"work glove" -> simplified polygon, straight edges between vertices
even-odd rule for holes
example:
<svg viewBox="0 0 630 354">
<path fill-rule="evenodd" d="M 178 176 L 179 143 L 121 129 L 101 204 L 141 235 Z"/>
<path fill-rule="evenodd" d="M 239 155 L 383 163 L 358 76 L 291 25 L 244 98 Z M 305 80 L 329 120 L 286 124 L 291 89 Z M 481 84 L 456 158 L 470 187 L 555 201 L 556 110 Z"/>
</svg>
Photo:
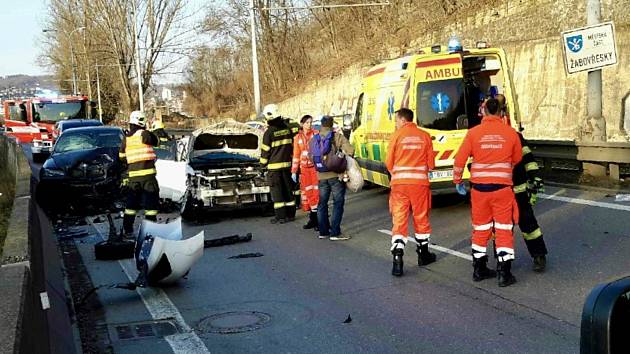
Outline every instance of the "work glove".
<svg viewBox="0 0 630 354">
<path fill-rule="evenodd" d="M 455 188 L 458 194 L 465 196 L 467 193 L 464 183 L 460 183 L 462 182 L 456 184 Z"/>
<path fill-rule="evenodd" d="M 544 184 L 541 178 L 539 177 L 535 177 L 533 182 L 531 183 L 533 187 L 531 188 L 533 189 L 537 192 L 536 193 L 545 193 Z"/>
<path fill-rule="evenodd" d="M 530 205 L 535 206 L 537 202 L 537 193 L 529 193 L 529 201 Z"/>
<path fill-rule="evenodd" d="M 292 179 L 294 183 L 297 183 L 297 175 L 296 173 L 292 173 L 291 175 L 291 179 Z"/>
</svg>

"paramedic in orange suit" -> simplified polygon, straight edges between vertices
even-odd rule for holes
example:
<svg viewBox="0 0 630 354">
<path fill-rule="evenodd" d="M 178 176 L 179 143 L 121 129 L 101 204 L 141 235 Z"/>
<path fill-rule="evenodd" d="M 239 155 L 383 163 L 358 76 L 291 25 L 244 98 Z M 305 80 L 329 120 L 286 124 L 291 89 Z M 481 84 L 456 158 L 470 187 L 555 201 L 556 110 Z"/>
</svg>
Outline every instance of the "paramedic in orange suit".
<svg viewBox="0 0 630 354">
<path fill-rule="evenodd" d="M 511 272 L 511 263 L 514 258 L 513 229 L 514 220 L 518 220 L 518 212 L 512 187 L 512 171 L 514 166 L 520 162 L 522 156 L 520 139 L 513 128 L 503 123 L 499 113 L 499 102 L 492 97 L 485 102 L 485 112 L 481 124 L 469 130 L 455 158 L 454 169 L 454 183 L 458 184 L 462 183 L 462 176 L 467 159 L 472 156 L 471 177 L 472 234 L 473 280 L 478 281 L 494 277 L 498 274 L 498 283 L 500 287 L 509 286 L 517 281 Z M 486 247 L 494 230 L 498 260 L 497 272 L 487 268 L 487 260 Z"/>
<path fill-rule="evenodd" d="M 292 174 L 292 178 L 297 184 L 297 175 L 299 171 L 301 203 L 302 208 L 305 212 L 309 212 L 309 221 L 302 227 L 305 229 L 314 229 L 318 231 L 317 207 L 319 202 L 319 193 L 317 172 L 313 163 L 308 156 L 308 150 L 309 142 L 313 135 L 319 133 L 311 127 L 313 119 L 311 115 L 306 115 L 301 118 L 302 129 L 294 139 L 293 157 L 291 170 Z"/>
<path fill-rule="evenodd" d="M 389 141 L 386 164 L 390 175 L 390 192 L 389 205 L 393 223 L 391 252 L 393 256 L 392 276 L 403 276 L 403 260 L 404 248 L 407 241 L 409 214 L 411 210 L 415 234 L 414 237 L 419 245 L 417 246 L 418 266 L 428 265 L 436 260 L 435 254 L 429 252 L 429 241 L 431 230 L 429 219 L 429 214 L 431 206 L 431 193 L 429 185 L 429 171 L 435 167 L 434 154 L 431 137 L 428 133 L 420 129 L 413 121 L 413 112 L 406 108 L 402 108 L 396 112 L 395 121 L 396 129 Z"/>
</svg>

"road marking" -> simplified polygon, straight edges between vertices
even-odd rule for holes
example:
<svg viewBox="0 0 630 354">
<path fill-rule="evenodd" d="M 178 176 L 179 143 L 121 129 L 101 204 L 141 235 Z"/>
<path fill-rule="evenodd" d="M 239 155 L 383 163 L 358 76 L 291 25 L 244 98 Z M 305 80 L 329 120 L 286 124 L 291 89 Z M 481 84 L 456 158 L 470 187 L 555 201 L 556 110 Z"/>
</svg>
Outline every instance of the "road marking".
<svg viewBox="0 0 630 354">
<path fill-rule="evenodd" d="M 446 253 L 465 259 L 469 261 L 472 261 L 472 256 L 467 254 L 437 245 L 433 244 L 429 244 L 429 248 L 445 253 Z M 389 230 L 379 230 L 377 231 L 390 236 L 391 236 L 391 231 Z M 418 243 L 413 237 L 409 237 L 408 240 L 418 245 Z"/>
<path fill-rule="evenodd" d="M 605 202 L 601 202 L 584 199 L 567 197 L 558 195 L 538 194 L 538 197 L 545 199 L 554 200 L 577 204 L 592 206 L 611 209 L 626 211 L 630 211 L 630 206 L 625 205 L 621 205 Z"/>
<path fill-rule="evenodd" d="M 150 287 L 144 288 L 137 287 L 136 290 L 154 320 L 162 320 L 167 319 L 175 321 L 177 327 L 184 332 L 163 337 L 168 343 L 175 354 L 184 354 L 188 353 L 199 354 L 203 354 L 210 353 L 205 344 L 198 336 L 192 328 L 187 324 L 182 315 L 167 295 L 162 289 Z M 119 260 L 118 262 L 129 280 L 134 283 L 138 273 L 133 260 Z M 94 229 L 101 239 L 106 239 L 90 218 L 85 218 Z"/>
<path fill-rule="evenodd" d="M 177 326 L 184 332 L 164 337 L 171 347 L 175 354 L 196 353 L 210 353 L 203 341 L 199 338 L 195 332 L 185 321 L 181 314 L 165 292 L 162 289 L 149 287 L 145 288 L 137 287 L 136 292 L 138 293 L 154 320 L 159 320 L 170 319 L 175 321 Z M 118 262 L 130 281 L 134 282 L 137 275 L 135 264 L 132 260 L 119 260 Z"/>
</svg>

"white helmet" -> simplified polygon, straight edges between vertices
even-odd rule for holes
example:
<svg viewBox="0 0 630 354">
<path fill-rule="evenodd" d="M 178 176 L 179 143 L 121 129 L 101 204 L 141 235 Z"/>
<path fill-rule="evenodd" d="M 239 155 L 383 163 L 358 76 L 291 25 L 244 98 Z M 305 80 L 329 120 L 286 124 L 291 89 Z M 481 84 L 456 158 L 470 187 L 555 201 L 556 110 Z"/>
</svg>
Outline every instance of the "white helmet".
<svg viewBox="0 0 630 354">
<path fill-rule="evenodd" d="M 280 116 L 279 112 L 278 111 L 278 106 L 275 104 L 269 104 L 264 107 L 263 112 L 262 112 L 265 119 L 266 120 L 271 120 L 276 118 Z"/>
<path fill-rule="evenodd" d="M 133 111 L 130 116 L 129 120 L 129 124 L 133 124 L 141 127 L 144 128 L 146 127 L 146 116 L 144 112 L 140 111 Z"/>
</svg>

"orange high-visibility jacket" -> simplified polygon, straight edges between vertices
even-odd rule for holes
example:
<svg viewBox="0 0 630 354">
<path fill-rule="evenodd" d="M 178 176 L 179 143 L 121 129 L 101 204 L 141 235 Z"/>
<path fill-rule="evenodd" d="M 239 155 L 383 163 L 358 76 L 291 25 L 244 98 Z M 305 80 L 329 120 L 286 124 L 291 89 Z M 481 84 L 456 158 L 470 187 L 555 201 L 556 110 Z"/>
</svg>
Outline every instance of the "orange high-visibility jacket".
<svg viewBox="0 0 630 354">
<path fill-rule="evenodd" d="M 428 133 L 422 130 L 414 122 L 407 122 L 401 128 L 396 130 L 392 135 L 389 142 L 386 163 L 388 169 L 391 175 L 390 181 L 390 185 L 414 184 L 429 185 L 429 178 L 428 174 L 435 166 L 435 155 L 432 144 L 431 137 Z"/>
<path fill-rule="evenodd" d="M 306 133 L 302 130 L 298 133 L 294 139 L 293 155 L 291 171 L 293 173 L 297 173 L 299 167 L 304 168 L 309 168 L 314 167 L 313 162 L 309 159 L 308 154 L 309 143 L 311 139 L 317 132 L 316 130 L 312 129 Z"/>
<path fill-rule="evenodd" d="M 466 162 L 471 155 L 473 159 L 471 166 L 471 182 L 481 184 L 493 184 L 512 185 L 512 169 L 522 159 L 521 144 L 517 132 L 511 127 L 503 123 L 501 117 L 495 116 L 487 116 L 482 119 L 481 124 L 469 130 L 455 158 L 454 167 L 454 183 L 460 183 Z"/>
</svg>

